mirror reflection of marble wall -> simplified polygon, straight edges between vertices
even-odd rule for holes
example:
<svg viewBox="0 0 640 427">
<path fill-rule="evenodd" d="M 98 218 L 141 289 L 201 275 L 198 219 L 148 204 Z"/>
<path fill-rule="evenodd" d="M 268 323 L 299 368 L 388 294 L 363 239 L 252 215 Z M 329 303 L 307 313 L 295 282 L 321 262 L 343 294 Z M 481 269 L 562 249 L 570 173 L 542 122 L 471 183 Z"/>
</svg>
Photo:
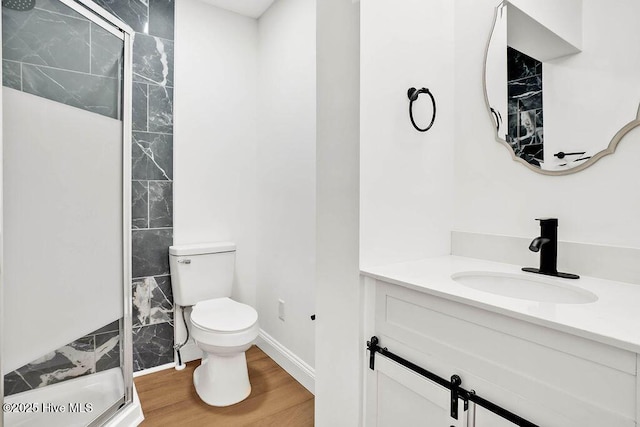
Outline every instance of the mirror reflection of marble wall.
<svg viewBox="0 0 640 427">
<path fill-rule="evenodd" d="M 626 132 L 639 125 L 638 108 L 640 101 L 640 48 L 640 3 L 636 0 L 618 0 L 611 2 L 604 0 L 508 0 L 497 5 L 495 23 L 486 53 L 485 90 L 487 102 L 499 139 L 512 150 L 513 158 L 536 171 L 547 174 L 564 174 L 583 169 L 613 151 Z"/>
<path fill-rule="evenodd" d="M 544 151 L 542 79 L 542 63 L 535 59 L 511 47 L 507 47 L 508 102 L 508 123 L 506 139 L 516 156 L 535 166 L 539 166 L 544 158 Z"/>
</svg>

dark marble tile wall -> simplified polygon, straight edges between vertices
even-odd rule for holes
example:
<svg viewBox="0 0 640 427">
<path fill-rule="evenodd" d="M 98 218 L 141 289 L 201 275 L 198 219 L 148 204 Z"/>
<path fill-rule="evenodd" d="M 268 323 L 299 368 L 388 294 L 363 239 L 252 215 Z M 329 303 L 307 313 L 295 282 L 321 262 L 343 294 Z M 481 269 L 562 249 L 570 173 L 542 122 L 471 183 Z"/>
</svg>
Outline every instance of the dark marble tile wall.
<svg viewBox="0 0 640 427">
<path fill-rule="evenodd" d="M 172 299 L 167 250 L 173 239 L 173 202 L 172 197 L 173 165 L 173 102 L 174 0 L 93 0 L 134 29 L 133 68 L 132 201 L 132 264 L 134 369 L 138 371 L 173 361 L 173 338 Z M 114 59 L 120 55 L 109 35 L 56 0 L 36 0 L 36 8 L 29 12 L 11 11 L 3 8 L 3 85 L 35 94 L 112 117 L 116 117 L 117 99 L 112 97 L 118 66 Z M 33 388 L 34 380 L 27 381 L 27 372 L 42 370 L 41 363 L 34 363 L 9 375 L 7 390 L 19 391 Z M 68 374 L 86 375 L 109 365 L 111 356 L 104 355 L 86 369 L 72 368 Z M 92 338 L 96 351 L 107 343 L 101 333 Z"/>
<path fill-rule="evenodd" d="M 540 161 L 544 160 L 544 148 L 542 82 L 542 63 L 535 59 L 515 49 L 508 47 L 507 56 L 508 88 L 508 129 L 507 140 L 517 156 L 536 166 L 540 166 Z"/>
<path fill-rule="evenodd" d="M 50 353 L 4 376 L 4 386 L 5 396 L 46 386 L 52 384 L 118 367 L 121 365 L 120 342 L 120 322 L 117 320 Z"/>
<path fill-rule="evenodd" d="M 15 89 L 113 118 L 118 118 L 119 112 L 118 104 L 120 87 L 118 76 L 121 65 L 123 42 L 105 30 L 56 0 L 37 0 L 35 8 L 29 11 L 19 11 L 2 8 L 3 30 L 3 85 Z"/>
<path fill-rule="evenodd" d="M 135 371 L 173 362 L 173 303 L 169 270 L 168 249 L 173 240 L 173 112 L 174 0 L 94 0 L 100 5 L 132 27 L 136 31 L 133 49 L 133 81 L 132 190 L 132 243 L 133 353 Z"/>
</svg>

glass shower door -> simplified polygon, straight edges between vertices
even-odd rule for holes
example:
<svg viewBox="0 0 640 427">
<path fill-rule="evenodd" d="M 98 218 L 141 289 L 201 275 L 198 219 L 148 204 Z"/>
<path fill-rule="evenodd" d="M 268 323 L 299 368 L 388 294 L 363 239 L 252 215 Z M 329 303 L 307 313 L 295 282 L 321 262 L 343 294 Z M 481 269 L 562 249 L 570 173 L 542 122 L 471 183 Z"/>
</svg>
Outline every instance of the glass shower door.
<svg viewBox="0 0 640 427">
<path fill-rule="evenodd" d="M 129 164 L 130 106 L 130 41 L 128 35 L 109 22 L 110 16 L 101 13 L 91 2 L 64 0 L 6 0 L 2 1 L 3 143 L 2 369 L 4 377 L 4 425 L 84 426 L 104 422 L 131 398 L 131 345 L 129 240 L 130 218 L 125 200 L 129 200 Z"/>
</svg>

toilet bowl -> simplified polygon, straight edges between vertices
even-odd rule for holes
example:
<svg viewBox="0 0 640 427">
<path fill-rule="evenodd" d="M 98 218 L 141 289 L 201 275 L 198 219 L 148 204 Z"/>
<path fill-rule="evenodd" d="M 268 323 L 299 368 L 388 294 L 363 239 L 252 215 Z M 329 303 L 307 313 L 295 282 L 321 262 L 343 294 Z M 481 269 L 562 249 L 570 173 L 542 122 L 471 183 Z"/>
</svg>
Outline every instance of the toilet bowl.
<svg viewBox="0 0 640 427">
<path fill-rule="evenodd" d="M 252 307 L 237 302 L 225 297 L 208 300 L 200 302 L 195 305 L 191 314 L 191 334 L 197 345 L 203 352 L 202 364 L 195 370 L 193 378 L 196 391 L 199 396 L 205 403 L 215 406 L 227 406 L 240 402 L 250 395 L 251 390 L 246 363 L 245 351 L 249 349 L 258 334 L 257 312 Z"/>
<path fill-rule="evenodd" d="M 246 361 L 245 352 L 251 345 L 258 335 L 258 315 L 254 308 L 230 299 L 234 278 L 235 256 L 236 247 L 233 242 L 214 242 L 169 247 L 171 275 L 174 303 L 184 311 L 186 307 L 192 307 L 189 319 L 184 318 L 186 325 L 197 346 L 203 351 L 202 364 L 194 371 L 193 380 L 197 394 L 205 403 L 215 406 L 228 406 L 239 402 L 249 396 L 251 390 Z M 177 347 L 177 352 L 185 342 Z M 176 336 L 176 342 L 180 342 Z"/>
</svg>

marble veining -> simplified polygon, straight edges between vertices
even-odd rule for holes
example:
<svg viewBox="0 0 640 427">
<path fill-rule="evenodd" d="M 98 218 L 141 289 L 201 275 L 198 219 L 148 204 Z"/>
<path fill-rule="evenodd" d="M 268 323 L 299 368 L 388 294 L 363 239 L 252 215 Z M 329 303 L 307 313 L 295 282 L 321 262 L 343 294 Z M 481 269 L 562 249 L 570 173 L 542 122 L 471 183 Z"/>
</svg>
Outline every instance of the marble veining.
<svg viewBox="0 0 640 427">
<path fill-rule="evenodd" d="M 148 113 L 148 85 L 143 83 L 134 82 L 132 90 L 132 125 L 133 131 L 148 131 L 148 119 L 147 121 Z"/>
<path fill-rule="evenodd" d="M 116 320 L 111 323 L 100 328 L 94 331 L 87 335 L 96 335 L 113 332 L 119 332 L 120 330 L 120 320 Z"/>
<path fill-rule="evenodd" d="M 41 387 L 58 382 L 70 377 L 72 378 L 95 372 L 95 338 L 91 337 L 86 344 L 80 348 L 76 348 L 73 344 L 60 348 L 56 352 L 70 362 L 73 366 L 55 370 L 52 372 L 43 372 L 40 376 L 40 383 L 35 387 Z"/>
<path fill-rule="evenodd" d="M 148 33 L 148 12 L 149 4 L 147 0 L 94 0 L 96 4 L 97 4 L 130 26 L 136 33 Z"/>
<path fill-rule="evenodd" d="M 172 182 L 166 181 L 149 181 L 149 227 L 151 228 L 172 227 L 173 207 L 172 191 L 173 187 Z"/>
<path fill-rule="evenodd" d="M 120 77 L 122 67 L 123 43 L 121 40 L 98 25 L 91 23 L 91 55 L 90 70 L 91 74 L 114 78 Z"/>
<path fill-rule="evenodd" d="M 509 114 L 515 114 L 520 110 L 538 110 L 542 109 L 542 80 L 541 76 L 535 76 L 508 82 L 509 106 Z"/>
<path fill-rule="evenodd" d="M 169 276 L 159 276 L 157 277 L 147 277 L 134 280 L 132 284 L 133 300 L 133 327 L 137 327 L 166 322 L 173 321 L 173 302 L 170 278 Z"/>
<path fill-rule="evenodd" d="M 119 83 L 117 79 L 102 77 L 56 69 L 23 64 L 22 68 L 23 88 L 25 92 L 103 115 L 112 118 L 118 118 L 118 99 Z"/>
<path fill-rule="evenodd" d="M 78 376 L 85 375 L 91 373 L 92 367 L 84 363 L 89 361 L 86 357 L 76 365 L 63 353 L 76 353 L 82 350 L 71 350 L 72 346 L 66 346 L 58 350 L 50 353 L 20 368 L 15 372 L 19 373 L 29 386 L 29 389 L 39 388 L 47 385 L 59 382 Z M 76 344 L 77 347 L 82 348 L 82 346 Z M 82 360 L 82 357 L 77 358 Z"/>
<path fill-rule="evenodd" d="M 120 341 L 119 332 L 121 323 L 117 320 L 29 363 L 12 372 L 6 374 L 4 378 L 5 396 L 53 384 L 115 367 L 120 366 Z"/>
<path fill-rule="evenodd" d="M 132 227 L 135 229 L 141 229 L 148 228 L 149 224 L 148 213 L 148 189 L 149 181 L 133 181 L 131 186 L 132 206 Z"/>
<path fill-rule="evenodd" d="M 42 357 L 18 369 L 16 372 L 24 381 L 29 386 L 28 389 L 38 388 L 80 376 L 95 373 L 94 336 L 82 338 Z"/>
<path fill-rule="evenodd" d="M 35 9 L 38 9 L 46 11 L 53 12 L 83 20 L 88 21 L 88 19 L 78 13 L 61 2 L 57 0 L 36 0 Z"/>
<path fill-rule="evenodd" d="M 95 341 L 96 348 L 95 352 L 96 356 L 96 372 L 99 372 L 121 366 L 120 341 L 120 337 L 118 331 L 106 334 L 96 335 L 96 343 Z"/>
<path fill-rule="evenodd" d="M 506 140 L 513 150 L 515 155 L 533 165 L 538 166 L 544 161 L 543 97 L 542 82 L 542 66 L 541 62 L 508 46 L 507 50 L 508 84 L 508 129 Z"/>
<path fill-rule="evenodd" d="M 32 388 L 19 370 L 15 370 L 4 375 L 4 392 L 5 396 L 7 396 L 18 393 L 26 391 L 33 389 Z"/>
<path fill-rule="evenodd" d="M 83 337 L 76 342 L 48 354 L 14 371 L 27 385 L 27 389 L 32 389 L 41 387 L 70 378 L 91 373 L 92 366 L 83 365 L 87 358 L 77 357 L 83 360 L 77 363 L 81 366 L 76 366 L 70 359 L 65 356 L 65 353 L 76 353 L 88 350 L 93 342 L 93 337 Z M 7 378 L 5 378 L 5 385 L 7 382 Z"/>
<path fill-rule="evenodd" d="M 153 324 L 173 321 L 173 300 L 170 276 L 155 277 L 154 284 L 150 289 L 150 304 L 149 323 Z"/>
<path fill-rule="evenodd" d="M 137 278 L 166 275 L 170 275 L 168 252 L 168 247 L 172 244 L 173 234 L 172 229 L 153 229 L 149 230 L 132 230 L 132 271 L 133 277 Z"/>
<path fill-rule="evenodd" d="M 134 80 L 153 84 L 164 87 L 173 86 L 173 42 L 156 37 L 149 36 L 142 34 L 136 34 L 134 42 L 133 57 Z"/>
<path fill-rule="evenodd" d="M 18 90 L 21 90 L 22 86 L 21 71 L 21 64 L 18 62 L 3 60 L 2 63 L 2 82 L 3 86 Z"/>
<path fill-rule="evenodd" d="M 150 310 L 150 296 L 151 280 L 155 280 L 152 278 L 144 278 L 142 279 L 134 280 L 132 284 L 132 295 L 133 299 L 132 314 L 132 323 L 134 327 L 141 326 L 149 324 Z"/>
<path fill-rule="evenodd" d="M 132 178 L 138 180 L 171 180 L 173 175 L 172 156 L 173 158 L 173 135 L 153 133 L 134 132 L 132 140 Z"/>
<path fill-rule="evenodd" d="M 174 39 L 174 0 L 149 0 L 149 34 L 171 40 Z"/>
<path fill-rule="evenodd" d="M 2 8 L 3 24 L 3 59 L 7 59 L 36 65 L 40 65 L 75 71 L 86 72 L 90 71 L 89 59 L 90 55 L 90 25 L 88 21 L 38 9 L 34 9 L 29 12 L 14 11 L 6 8 Z"/>
<path fill-rule="evenodd" d="M 160 86 L 149 86 L 149 111 L 148 124 L 150 132 L 168 133 L 173 134 L 173 89 Z"/>
<path fill-rule="evenodd" d="M 134 328 L 133 333 L 133 341 L 134 345 L 133 356 L 134 370 L 137 371 L 173 362 L 173 324 L 169 322 L 165 322 L 156 324 Z"/>
<path fill-rule="evenodd" d="M 517 50 L 507 46 L 507 70 L 508 80 L 510 81 L 532 76 L 540 75 L 542 72 L 542 63 L 539 61 Z"/>
<path fill-rule="evenodd" d="M 167 53 L 165 49 L 165 43 L 158 37 L 154 37 L 156 49 L 160 54 L 161 73 L 162 79 L 161 81 L 156 83 L 161 86 L 167 86 L 169 83 L 169 63 Z"/>
</svg>

